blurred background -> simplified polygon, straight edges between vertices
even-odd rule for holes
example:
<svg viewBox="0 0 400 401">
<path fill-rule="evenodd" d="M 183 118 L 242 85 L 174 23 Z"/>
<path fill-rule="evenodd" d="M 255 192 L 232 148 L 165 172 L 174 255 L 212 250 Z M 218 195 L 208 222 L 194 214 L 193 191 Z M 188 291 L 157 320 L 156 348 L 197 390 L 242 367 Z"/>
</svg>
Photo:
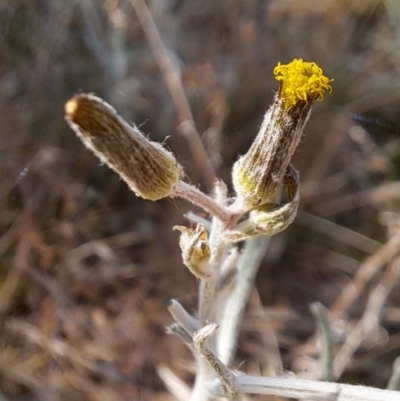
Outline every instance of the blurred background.
<svg viewBox="0 0 400 401">
<path fill-rule="evenodd" d="M 162 55 L 150 40 L 131 0 L 0 0 L 0 400 L 172 400 L 158 372 L 167 366 L 190 386 L 195 366 L 189 350 L 176 338 L 164 334 L 164 327 L 172 322 L 167 310 L 169 299 L 176 298 L 192 313 L 196 307 L 197 283 L 181 263 L 177 232 L 172 233 L 173 225 L 188 224 L 183 215 L 193 208 L 180 200 L 145 201 L 135 197 L 121 180 L 87 151 L 64 122 L 64 103 L 77 92 L 93 92 L 114 106 L 123 117 L 137 124 L 150 139 L 166 143 L 183 165 L 189 181 L 208 192 L 207 178 L 180 130 L 181 117 L 160 70 Z M 298 58 L 318 63 L 333 80 L 333 93 L 316 105 L 293 163 L 301 173 L 302 191 L 301 211 L 294 225 L 272 239 L 262 265 L 242 333 L 235 368 L 251 373 L 267 374 L 272 364 L 265 332 L 266 321 L 279 346 L 282 369 L 312 378 L 317 356 L 309 343 L 317 327 L 309 305 L 317 301 L 330 308 L 366 258 L 375 257 L 382 244 L 393 238 L 399 209 L 400 141 L 400 8 L 396 0 L 245 0 L 153 0 L 146 3 L 181 80 L 197 127 L 217 175 L 231 187 L 230 171 L 233 162 L 249 148 L 278 86 L 271 73 L 276 64 Z M 393 360 L 400 354 L 400 287 L 394 275 L 373 336 L 365 338 L 341 377 L 343 381 L 385 388 L 392 373 Z M 362 288 L 337 324 L 344 328 L 362 317 L 372 289 L 385 273 L 383 266 Z"/>
</svg>

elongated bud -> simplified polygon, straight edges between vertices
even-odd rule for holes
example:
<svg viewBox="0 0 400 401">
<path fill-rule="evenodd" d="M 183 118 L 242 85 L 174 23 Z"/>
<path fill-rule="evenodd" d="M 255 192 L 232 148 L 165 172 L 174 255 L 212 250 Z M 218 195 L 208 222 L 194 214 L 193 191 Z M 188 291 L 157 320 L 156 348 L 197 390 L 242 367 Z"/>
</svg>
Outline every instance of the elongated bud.
<svg viewBox="0 0 400 401">
<path fill-rule="evenodd" d="M 332 90 L 329 82 L 334 81 L 324 76 L 321 69 L 314 63 L 304 62 L 300 59 L 296 59 L 287 65 L 279 65 L 273 70 L 277 80 L 281 82 L 279 91 L 276 96 L 273 103 L 265 115 L 263 123 L 259 132 L 249 151 L 234 164 L 233 171 L 233 184 L 238 196 L 243 203 L 244 208 L 250 210 L 266 203 L 271 202 L 281 184 L 287 168 L 299 142 L 305 125 L 310 114 L 313 102 L 323 100 L 324 92 Z"/>
<path fill-rule="evenodd" d="M 174 189 L 182 174 L 182 169 L 172 154 L 157 143 L 149 141 L 139 130 L 136 126 L 131 126 L 108 104 L 96 96 L 88 94 L 81 94 L 75 96 L 68 101 L 65 106 L 66 121 L 86 146 L 103 162 L 120 175 L 136 195 L 143 198 L 155 201 L 173 194 Z"/>
</svg>

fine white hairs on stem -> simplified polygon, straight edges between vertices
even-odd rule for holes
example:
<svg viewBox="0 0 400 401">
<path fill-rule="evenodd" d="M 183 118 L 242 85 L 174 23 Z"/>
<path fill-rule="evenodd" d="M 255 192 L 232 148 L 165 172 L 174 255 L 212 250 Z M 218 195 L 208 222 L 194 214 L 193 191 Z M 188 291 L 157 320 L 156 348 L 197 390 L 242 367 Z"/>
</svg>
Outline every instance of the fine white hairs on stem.
<svg viewBox="0 0 400 401">
<path fill-rule="evenodd" d="M 236 377 L 205 345 L 205 343 L 210 336 L 217 330 L 218 326 L 216 323 L 205 326 L 193 334 L 193 341 L 200 354 L 206 361 L 220 380 L 224 389 L 224 394 L 228 399 L 230 401 L 241 401 L 243 398 L 240 388 L 237 382 Z"/>
<path fill-rule="evenodd" d="M 255 394 L 272 395 L 289 398 L 318 401 L 399 401 L 399 393 L 395 391 L 391 391 L 368 387 L 351 385 L 339 383 L 322 382 L 310 380 L 294 378 L 281 378 L 255 377 L 243 375 L 236 377 L 243 393 L 248 394 Z M 219 381 L 215 380 L 208 384 L 208 389 L 214 396 L 223 396 L 224 390 Z"/>
</svg>

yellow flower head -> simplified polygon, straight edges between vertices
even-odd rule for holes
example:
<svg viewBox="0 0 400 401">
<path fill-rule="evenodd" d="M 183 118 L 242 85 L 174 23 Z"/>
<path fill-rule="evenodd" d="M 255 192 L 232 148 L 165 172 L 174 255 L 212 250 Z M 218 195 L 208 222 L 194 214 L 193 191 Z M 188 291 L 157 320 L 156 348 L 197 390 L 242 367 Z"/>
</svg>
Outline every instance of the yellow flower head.
<svg viewBox="0 0 400 401">
<path fill-rule="evenodd" d="M 326 90 L 330 93 L 332 92 L 332 88 L 330 84 L 333 80 L 323 75 L 322 69 L 315 62 L 305 62 L 301 59 L 295 59 L 287 65 L 278 64 L 273 71 L 275 76 L 276 80 L 281 81 L 280 97 L 284 99 L 285 109 L 295 105 L 300 101 L 303 101 L 307 103 L 315 101 L 322 101 Z"/>
</svg>

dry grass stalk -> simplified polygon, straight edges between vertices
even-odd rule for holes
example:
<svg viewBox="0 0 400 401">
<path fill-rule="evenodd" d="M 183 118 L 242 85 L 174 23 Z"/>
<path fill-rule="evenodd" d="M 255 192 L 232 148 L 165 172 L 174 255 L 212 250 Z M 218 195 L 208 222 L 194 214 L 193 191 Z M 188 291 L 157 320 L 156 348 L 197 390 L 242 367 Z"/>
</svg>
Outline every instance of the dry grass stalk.
<svg viewBox="0 0 400 401">
<path fill-rule="evenodd" d="M 191 152 L 199 170 L 202 174 L 208 190 L 210 193 L 214 186 L 215 176 L 214 170 L 205 150 L 199 134 L 196 129 L 195 122 L 182 83 L 176 60 L 174 60 L 170 52 L 168 51 L 160 37 L 160 35 L 149 11 L 144 1 L 140 0 L 132 0 L 132 5 L 137 15 L 145 33 L 150 46 L 159 65 L 163 78 L 168 89 L 177 112 L 180 123 L 179 128 L 181 133 L 188 143 Z"/>
</svg>

